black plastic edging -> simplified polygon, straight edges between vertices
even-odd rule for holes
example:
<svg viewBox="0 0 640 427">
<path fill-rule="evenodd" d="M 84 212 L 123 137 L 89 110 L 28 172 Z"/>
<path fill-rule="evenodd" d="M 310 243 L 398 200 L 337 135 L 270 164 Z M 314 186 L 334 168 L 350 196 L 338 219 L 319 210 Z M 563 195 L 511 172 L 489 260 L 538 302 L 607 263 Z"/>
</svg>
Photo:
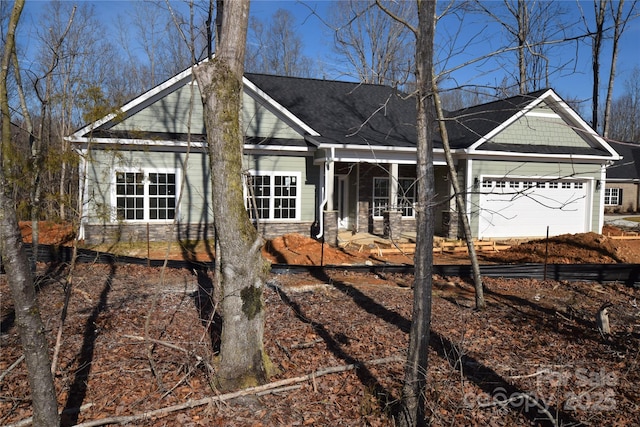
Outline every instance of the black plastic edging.
<svg viewBox="0 0 640 427">
<path fill-rule="evenodd" d="M 640 264 L 547 264 L 546 269 L 546 279 L 558 281 L 586 281 L 602 283 L 611 282 L 623 283 L 629 286 L 640 287 Z M 342 265 L 308 266 L 281 264 L 272 264 L 271 271 L 275 274 L 290 274 L 303 272 L 317 274 L 328 271 L 337 271 L 385 274 L 414 274 L 414 267 L 410 265 L 384 264 L 368 265 Z M 528 264 L 481 265 L 480 270 L 483 276 L 488 277 L 512 279 L 521 278 L 545 279 L 545 264 L 526 263 Z M 109 264 L 127 264 L 159 267 L 165 264 L 164 260 L 148 260 L 144 258 L 121 256 L 85 249 L 78 249 L 77 262 Z M 39 245 L 38 260 L 47 263 L 67 263 L 71 261 L 72 248 L 48 245 Z M 471 265 L 433 265 L 433 273 L 444 276 L 468 278 L 472 277 Z M 166 265 L 171 268 L 197 269 L 214 267 L 214 263 L 168 260 Z M 25 244 L 28 256 L 31 257 L 31 244 Z"/>
</svg>

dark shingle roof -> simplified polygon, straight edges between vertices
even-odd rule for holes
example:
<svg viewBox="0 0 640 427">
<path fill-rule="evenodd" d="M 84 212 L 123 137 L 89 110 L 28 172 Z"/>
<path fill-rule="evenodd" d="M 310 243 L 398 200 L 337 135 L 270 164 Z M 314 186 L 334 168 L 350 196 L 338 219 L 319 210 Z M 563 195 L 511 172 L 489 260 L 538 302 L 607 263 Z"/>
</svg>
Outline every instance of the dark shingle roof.
<svg viewBox="0 0 640 427">
<path fill-rule="evenodd" d="M 321 135 L 317 140 L 330 144 L 367 144 L 373 146 L 415 147 L 416 136 L 415 121 L 415 100 L 390 87 L 378 85 L 311 79 L 287 77 L 259 74 L 245 74 L 247 78 L 259 88 Z"/>
<path fill-rule="evenodd" d="M 610 142 L 610 144 L 614 150 L 620 154 L 623 158 L 615 162 L 609 167 L 607 169 L 606 173 L 607 179 L 626 180 L 637 180 L 640 176 L 640 143 L 622 143 Z"/>
<path fill-rule="evenodd" d="M 321 137 L 315 137 L 318 142 L 332 144 L 354 144 L 374 146 L 415 147 L 417 138 L 415 126 L 415 99 L 388 86 L 257 74 L 246 74 L 247 78 L 276 101 L 319 133 Z M 529 94 L 516 96 L 446 113 L 450 145 L 453 150 L 467 148 L 502 124 L 548 90 L 544 89 Z M 484 150 L 541 154 L 605 155 L 609 154 L 600 147 L 567 147 L 536 145 L 499 144 L 488 142 L 479 147 Z M 434 148 L 443 148 L 439 132 L 434 132 Z"/>
</svg>

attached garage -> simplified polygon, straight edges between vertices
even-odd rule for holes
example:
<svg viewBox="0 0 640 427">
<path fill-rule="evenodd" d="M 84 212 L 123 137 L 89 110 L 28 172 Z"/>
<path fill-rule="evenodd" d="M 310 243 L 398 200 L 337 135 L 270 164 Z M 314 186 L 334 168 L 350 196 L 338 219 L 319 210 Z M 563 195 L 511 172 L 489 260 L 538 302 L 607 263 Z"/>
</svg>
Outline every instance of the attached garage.
<svg viewBox="0 0 640 427">
<path fill-rule="evenodd" d="M 548 226 L 549 236 L 568 233 L 579 233 L 590 231 L 591 223 L 589 216 L 591 202 L 588 189 L 592 182 L 585 180 L 511 179 L 484 177 L 480 188 L 479 221 L 479 237 L 505 238 L 512 237 L 537 237 L 546 235 Z"/>
</svg>

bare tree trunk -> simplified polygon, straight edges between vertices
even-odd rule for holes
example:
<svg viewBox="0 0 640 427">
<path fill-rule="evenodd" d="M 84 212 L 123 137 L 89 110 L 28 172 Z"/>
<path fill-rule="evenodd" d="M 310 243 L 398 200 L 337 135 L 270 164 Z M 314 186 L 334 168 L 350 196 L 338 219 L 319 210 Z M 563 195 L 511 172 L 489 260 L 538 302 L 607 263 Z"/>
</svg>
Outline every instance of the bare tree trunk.
<svg viewBox="0 0 640 427">
<path fill-rule="evenodd" d="M 217 375 L 219 386 L 224 389 L 252 386 L 267 381 L 270 364 L 263 345 L 264 312 L 263 289 L 267 269 L 260 253 L 261 239 L 250 221 L 244 205 L 242 170 L 243 137 L 240 126 L 243 67 L 249 8 L 249 0 L 235 0 L 224 4 L 222 26 L 215 57 L 195 67 L 194 72 L 203 100 L 212 182 L 214 225 L 219 244 L 216 260 L 220 265 L 222 294 L 221 304 L 223 321 L 221 343 Z"/>
<path fill-rule="evenodd" d="M 626 21 L 622 19 L 622 15 L 624 6 L 624 0 L 619 0 L 618 7 L 614 20 L 614 31 L 609 78 L 604 111 L 603 124 L 603 130 L 602 134 L 605 138 L 609 138 L 609 127 L 610 129 L 609 118 L 611 113 L 611 109 L 614 83 L 616 70 L 619 40 L 623 32 Z"/>
<path fill-rule="evenodd" d="M 42 147 L 46 132 L 46 140 L 51 141 L 52 126 L 51 111 L 50 105 L 52 97 L 54 70 L 58 67 L 60 51 L 65 38 L 69 31 L 73 22 L 76 8 L 74 7 L 66 27 L 60 38 L 53 41 L 53 50 L 50 64 L 45 75 L 45 91 L 44 95 L 40 94 L 38 90 L 38 84 L 35 85 L 36 93 L 41 104 L 40 121 L 40 125 L 37 138 L 33 139 L 31 147 L 31 160 L 33 168 L 31 178 L 31 194 L 30 192 L 31 206 L 32 248 L 33 249 L 32 268 L 36 267 L 39 244 L 39 220 L 41 212 L 42 178 L 43 155 L 42 151 Z M 60 197 L 64 194 L 61 190 Z"/>
<path fill-rule="evenodd" d="M 27 366 L 29 382 L 31 388 L 34 426 L 59 426 L 59 417 L 57 409 L 57 403 L 48 350 L 48 342 L 38 309 L 33 280 L 19 230 L 15 208 L 15 201 L 8 196 L 8 187 L 4 172 L 4 168 L 0 168 L 0 250 L 13 300 L 16 320 Z M 7 90 L 7 78 L 12 52 L 15 46 L 15 30 L 24 5 L 24 0 L 16 0 L 9 23 L 0 72 L 0 108 L 2 112 L 2 153 L 11 140 L 11 124 Z M 0 164 L 4 165 L 4 158 L 0 153 Z"/>
<path fill-rule="evenodd" d="M 464 234 L 470 259 L 472 266 L 475 290 L 475 299 L 476 309 L 481 310 L 487 307 L 484 298 L 483 286 L 480 268 L 474 244 L 466 208 L 466 204 L 463 193 L 460 188 L 457 173 L 451 152 L 444 114 L 437 86 L 437 83 L 434 75 L 433 82 L 433 94 L 435 107 L 442 141 L 450 177 L 454 190 L 454 195 L 458 212 L 462 221 Z"/>
<path fill-rule="evenodd" d="M 518 29 L 517 37 L 518 41 L 518 54 L 519 80 L 519 89 L 521 95 L 527 93 L 527 66 L 525 58 L 525 52 L 528 39 L 528 17 L 526 1 L 524 0 L 518 0 L 518 13 L 516 14 Z"/>
<path fill-rule="evenodd" d="M 435 21 L 435 2 L 431 0 L 418 0 L 418 26 L 416 35 L 417 125 L 418 142 L 417 151 L 417 203 L 416 216 L 417 239 L 415 259 L 415 281 L 414 285 L 412 319 L 400 410 L 397 420 L 400 426 L 418 426 L 425 425 L 425 398 L 427 382 L 428 354 L 430 334 L 432 291 L 433 243 L 435 225 L 434 220 L 434 208 L 435 188 L 433 158 L 433 135 L 434 115 L 432 91 L 433 87 L 433 45 Z"/>
<path fill-rule="evenodd" d="M 592 102 L 592 127 L 597 133 L 599 122 L 598 118 L 599 100 L 600 58 L 601 47 L 604 36 L 604 24 L 607 0 L 594 0 L 594 4 L 596 24 L 596 29 L 593 36 L 592 57 L 593 63 L 592 67 L 593 75 Z"/>
</svg>

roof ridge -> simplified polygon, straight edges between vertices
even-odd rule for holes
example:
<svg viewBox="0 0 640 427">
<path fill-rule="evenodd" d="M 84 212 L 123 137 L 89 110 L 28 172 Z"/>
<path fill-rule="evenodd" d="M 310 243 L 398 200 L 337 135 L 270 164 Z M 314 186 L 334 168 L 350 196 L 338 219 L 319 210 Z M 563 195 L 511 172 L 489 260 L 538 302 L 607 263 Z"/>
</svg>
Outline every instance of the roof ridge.
<svg viewBox="0 0 640 427">
<path fill-rule="evenodd" d="M 331 79 L 311 77 L 288 76 L 273 74 L 265 73 L 245 72 L 244 74 L 246 78 L 251 75 L 269 77 L 281 79 L 290 79 L 322 82 L 332 83 L 347 84 L 354 86 L 371 86 L 380 87 L 399 90 L 397 92 L 403 92 L 392 86 L 385 84 L 374 83 L 370 83 L 358 81 L 350 81 Z"/>
</svg>

